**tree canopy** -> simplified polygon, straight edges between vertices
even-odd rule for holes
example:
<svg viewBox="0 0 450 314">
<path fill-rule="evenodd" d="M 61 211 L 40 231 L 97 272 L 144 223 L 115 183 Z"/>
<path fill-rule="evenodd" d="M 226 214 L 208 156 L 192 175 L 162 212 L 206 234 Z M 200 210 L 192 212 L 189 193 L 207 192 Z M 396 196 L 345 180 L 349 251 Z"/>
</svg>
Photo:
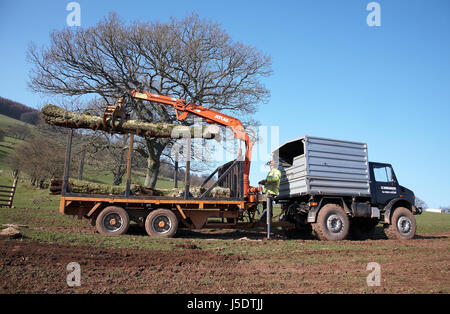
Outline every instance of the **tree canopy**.
<svg viewBox="0 0 450 314">
<path fill-rule="evenodd" d="M 50 37 L 50 46 L 41 48 L 31 43 L 28 53 L 28 59 L 33 65 L 30 75 L 29 85 L 33 91 L 49 95 L 80 96 L 90 95 L 102 99 L 107 104 L 111 104 L 117 98 L 127 94 L 133 89 L 176 97 L 214 109 L 236 115 L 244 121 L 250 121 L 257 109 L 257 105 L 266 101 L 270 94 L 261 79 L 272 74 L 271 59 L 252 46 L 233 41 L 229 35 L 219 24 L 201 19 L 195 14 L 182 19 L 173 18 L 168 22 L 135 22 L 128 24 L 121 21 L 117 14 L 112 13 L 93 27 L 85 28 L 69 28 L 51 32 Z M 127 98 L 125 105 L 126 110 L 137 119 L 157 123 L 172 123 L 176 121 L 176 115 L 170 107 L 155 103 L 145 103 Z M 145 153 L 148 160 L 148 178 L 145 185 L 153 187 L 156 181 L 162 153 L 173 139 L 145 139 L 147 149 Z M 193 123 L 187 119 L 186 124 Z"/>
</svg>

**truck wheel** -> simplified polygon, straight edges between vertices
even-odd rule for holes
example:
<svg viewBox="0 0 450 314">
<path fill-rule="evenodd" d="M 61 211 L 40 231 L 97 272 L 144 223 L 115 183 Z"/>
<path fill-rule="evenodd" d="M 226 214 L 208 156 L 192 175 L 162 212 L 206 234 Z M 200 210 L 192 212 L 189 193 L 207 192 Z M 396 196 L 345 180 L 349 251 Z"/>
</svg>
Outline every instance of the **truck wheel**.
<svg viewBox="0 0 450 314">
<path fill-rule="evenodd" d="M 130 220 L 127 212 L 123 208 L 115 206 L 110 206 L 103 209 L 99 214 L 96 219 L 96 228 L 99 233 L 105 235 L 121 235 L 127 232 L 129 225 Z"/>
<path fill-rule="evenodd" d="M 359 240 L 364 240 L 372 238 L 374 234 L 376 229 L 376 225 L 378 224 L 378 220 L 365 218 L 361 219 L 355 218 L 351 220 L 350 233 L 352 239 Z"/>
<path fill-rule="evenodd" d="M 414 237 L 416 230 L 416 221 L 411 211 L 404 207 L 399 207 L 394 210 L 391 221 L 391 225 L 385 225 L 384 231 L 386 235 L 389 239 L 411 239 Z"/>
<path fill-rule="evenodd" d="M 147 217 L 145 223 L 145 228 L 147 233 L 152 237 L 164 237 L 168 238 L 172 237 L 176 234 L 178 226 L 178 220 L 175 214 L 171 210 L 163 209 L 158 209 L 151 212 Z"/>
<path fill-rule="evenodd" d="M 312 223 L 312 227 L 316 235 L 320 240 L 335 241 L 342 240 L 346 238 L 349 232 L 349 219 L 347 215 L 342 208 L 342 207 L 336 204 L 328 204 L 320 209 L 316 223 Z"/>
</svg>

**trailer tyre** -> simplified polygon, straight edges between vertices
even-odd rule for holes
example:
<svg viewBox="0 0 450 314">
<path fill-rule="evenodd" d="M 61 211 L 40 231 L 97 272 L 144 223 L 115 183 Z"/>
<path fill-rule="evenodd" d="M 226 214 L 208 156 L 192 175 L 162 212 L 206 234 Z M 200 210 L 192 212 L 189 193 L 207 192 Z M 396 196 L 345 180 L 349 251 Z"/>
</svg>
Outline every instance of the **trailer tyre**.
<svg viewBox="0 0 450 314">
<path fill-rule="evenodd" d="M 345 239 L 348 235 L 350 222 L 348 217 L 342 207 L 337 204 L 333 204 L 329 203 L 322 207 L 319 212 L 316 223 L 312 223 L 312 227 L 316 236 L 321 240 L 332 241 L 337 241 Z"/>
<path fill-rule="evenodd" d="M 110 206 L 103 209 L 99 214 L 96 219 L 96 228 L 99 233 L 105 235 L 121 235 L 127 232 L 130 222 L 128 214 L 123 208 L 115 206 Z"/>
<path fill-rule="evenodd" d="M 168 238 L 172 237 L 176 234 L 178 227 L 178 220 L 175 214 L 171 210 L 163 209 L 158 209 L 151 212 L 147 217 L 145 221 L 145 229 L 149 236 L 154 237 L 163 237 Z"/>
<path fill-rule="evenodd" d="M 394 210 L 391 220 L 391 224 L 385 226 L 384 231 L 386 235 L 389 239 L 411 239 L 414 237 L 416 230 L 416 221 L 411 211 L 404 207 L 399 207 Z"/>
</svg>

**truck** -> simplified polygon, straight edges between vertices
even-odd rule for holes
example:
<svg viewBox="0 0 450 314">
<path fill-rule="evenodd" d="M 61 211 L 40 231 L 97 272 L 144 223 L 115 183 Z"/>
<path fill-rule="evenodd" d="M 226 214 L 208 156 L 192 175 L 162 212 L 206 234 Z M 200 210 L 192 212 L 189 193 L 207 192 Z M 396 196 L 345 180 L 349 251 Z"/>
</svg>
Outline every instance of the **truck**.
<svg viewBox="0 0 450 314">
<path fill-rule="evenodd" d="M 355 142 L 315 137 L 306 135 L 285 143 L 273 151 L 274 158 L 279 160 L 279 169 L 282 174 L 279 191 L 276 201 L 280 203 L 283 211 L 282 220 L 292 223 L 295 227 L 286 229 L 286 234 L 309 234 L 312 230 L 318 238 L 324 240 L 342 240 L 350 236 L 356 239 L 366 239 L 371 237 L 379 223 L 383 224 L 386 236 L 391 239 L 412 239 L 416 231 L 416 221 L 414 215 L 421 214 L 422 209 L 415 206 L 415 194 L 410 190 L 400 184 L 390 163 L 369 162 L 367 144 Z"/>
<path fill-rule="evenodd" d="M 310 137 L 306 136 L 284 144 L 273 152 L 274 158 L 278 159 L 282 175 L 279 194 L 275 201 L 281 205 L 282 212 L 279 221 L 271 222 L 271 217 L 267 219 L 268 235 L 270 234 L 270 226 L 283 228 L 287 235 L 305 235 L 314 232 L 319 239 L 333 241 L 345 239 L 350 235 L 359 238 L 370 237 L 378 223 L 384 223 L 387 237 L 409 239 L 415 235 L 416 224 L 413 214 L 421 214 L 421 209 L 414 206 L 414 193 L 399 185 L 391 165 L 367 162 L 367 144 Z M 130 134 L 127 158 L 126 189 L 119 195 L 75 193 L 70 189 L 69 176 L 73 130 L 68 131 L 66 157 L 59 209 L 61 213 L 89 219 L 102 235 L 120 235 L 126 233 L 132 220 L 144 228 L 151 237 L 173 237 L 179 228 L 199 229 L 206 228 L 253 228 L 267 226 L 258 215 L 258 206 L 267 199 L 262 193 L 262 188 L 250 186 L 249 177 L 253 144 L 239 119 L 177 98 L 133 90 L 130 94 L 120 98 L 115 106 L 106 106 L 103 119 L 104 123 L 118 116 L 125 117 L 122 106 L 126 96 L 141 101 L 149 101 L 172 106 L 179 121 L 185 120 L 189 114 L 203 118 L 206 122 L 231 128 L 236 139 L 244 142 L 245 152 L 238 150 L 236 158 L 220 166 L 208 176 L 200 186 L 201 194 L 193 196 L 190 192 L 190 156 L 186 160 L 185 192 L 181 196 L 175 197 L 147 194 L 136 194 L 131 191 L 131 164 L 134 134 Z M 212 196 L 211 193 L 216 186 L 230 191 L 228 196 Z M 190 136 L 185 142 L 190 148 Z"/>
</svg>

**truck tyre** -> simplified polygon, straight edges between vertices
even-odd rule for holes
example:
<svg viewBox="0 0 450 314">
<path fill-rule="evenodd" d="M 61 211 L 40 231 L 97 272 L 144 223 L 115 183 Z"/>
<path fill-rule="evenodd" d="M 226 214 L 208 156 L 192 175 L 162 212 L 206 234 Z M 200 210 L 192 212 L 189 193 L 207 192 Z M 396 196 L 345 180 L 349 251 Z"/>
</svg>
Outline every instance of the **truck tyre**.
<svg viewBox="0 0 450 314">
<path fill-rule="evenodd" d="M 351 222 L 350 231 L 349 231 L 352 239 L 357 240 L 366 240 L 372 238 L 374 234 L 376 229 L 376 225 L 378 224 L 378 220 L 374 219 L 362 218 L 354 218 Z"/>
<path fill-rule="evenodd" d="M 96 228 L 99 233 L 105 235 L 121 235 L 127 232 L 130 222 L 128 213 L 124 209 L 120 207 L 114 206 L 110 206 L 103 209 L 99 214 L 96 219 Z"/>
<path fill-rule="evenodd" d="M 176 234 L 178 227 L 178 220 L 175 214 L 171 210 L 165 209 L 158 209 L 151 212 L 147 217 L 145 221 L 145 229 L 149 236 L 154 237 L 163 237 L 168 238 L 172 237 Z"/>
<path fill-rule="evenodd" d="M 414 237 L 416 230 L 416 221 L 411 211 L 404 207 L 399 207 L 394 210 L 391 220 L 391 224 L 385 226 L 384 231 L 386 235 L 389 239 L 411 239 Z"/>
<path fill-rule="evenodd" d="M 312 226 L 316 236 L 321 240 L 331 241 L 335 241 L 342 240 L 346 238 L 349 232 L 349 227 L 350 223 L 347 215 L 340 205 L 330 203 L 322 207 L 319 212 L 316 223 L 313 223 Z"/>
</svg>

